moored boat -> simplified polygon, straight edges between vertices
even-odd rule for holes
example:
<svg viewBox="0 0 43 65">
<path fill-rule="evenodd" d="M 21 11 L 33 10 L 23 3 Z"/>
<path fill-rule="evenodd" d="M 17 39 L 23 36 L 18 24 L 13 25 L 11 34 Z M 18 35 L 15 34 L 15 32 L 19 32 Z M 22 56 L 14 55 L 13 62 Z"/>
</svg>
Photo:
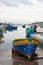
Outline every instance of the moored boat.
<svg viewBox="0 0 43 65">
<path fill-rule="evenodd" d="M 14 52 L 17 52 L 26 56 L 27 56 L 30 60 L 33 55 L 34 55 L 38 45 L 36 44 L 31 43 L 29 42 L 25 42 L 25 43 L 21 41 L 21 43 L 15 41 L 14 43 L 13 41 L 13 47 L 12 47 Z M 14 44 L 15 42 L 19 44 Z"/>
<path fill-rule="evenodd" d="M 6 30 L 11 31 L 13 31 L 14 27 L 12 25 L 8 24 L 6 27 Z"/>
</svg>

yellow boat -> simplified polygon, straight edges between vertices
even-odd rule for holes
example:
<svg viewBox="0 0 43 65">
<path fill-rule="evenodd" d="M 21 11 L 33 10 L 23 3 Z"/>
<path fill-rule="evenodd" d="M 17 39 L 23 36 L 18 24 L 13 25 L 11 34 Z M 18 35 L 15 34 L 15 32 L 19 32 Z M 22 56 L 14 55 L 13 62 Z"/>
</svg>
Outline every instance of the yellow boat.
<svg viewBox="0 0 43 65">
<path fill-rule="evenodd" d="M 13 45 L 18 45 L 29 44 L 27 43 L 32 42 L 32 44 L 38 44 L 40 42 L 37 40 L 33 39 L 30 41 L 29 39 L 23 38 L 19 38 L 14 40 L 13 41 Z"/>
<path fill-rule="evenodd" d="M 29 43 L 28 39 L 16 39 L 13 41 L 13 45 L 16 45 L 27 44 Z"/>
<path fill-rule="evenodd" d="M 37 40 L 33 39 L 32 42 L 34 44 L 38 44 L 40 42 Z"/>
</svg>

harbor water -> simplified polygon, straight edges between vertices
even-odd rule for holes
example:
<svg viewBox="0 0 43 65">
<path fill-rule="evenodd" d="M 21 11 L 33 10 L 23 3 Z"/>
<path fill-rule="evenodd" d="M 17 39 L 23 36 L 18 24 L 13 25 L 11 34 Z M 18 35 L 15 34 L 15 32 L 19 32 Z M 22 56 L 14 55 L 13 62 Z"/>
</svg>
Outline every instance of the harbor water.
<svg viewBox="0 0 43 65">
<path fill-rule="evenodd" d="M 16 38 L 25 38 L 26 37 L 26 33 L 25 35 L 26 31 L 25 33 L 26 28 L 22 28 L 20 25 L 17 29 L 17 30 L 10 31 L 6 31 L 6 34 L 5 31 L 1 37 L 0 35 L 0 65 L 43 65 L 43 58 L 40 57 L 43 57 L 43 44 L 42 47 L 40 43 L 40 46 L 37 48 L 36 53 L 37 53 L 39 58 L 35 58 L 31 60 L 30 60 L 25 57 L 15 56 L 13 60 L 12 57 L 12 41 Z"/>
</svg>

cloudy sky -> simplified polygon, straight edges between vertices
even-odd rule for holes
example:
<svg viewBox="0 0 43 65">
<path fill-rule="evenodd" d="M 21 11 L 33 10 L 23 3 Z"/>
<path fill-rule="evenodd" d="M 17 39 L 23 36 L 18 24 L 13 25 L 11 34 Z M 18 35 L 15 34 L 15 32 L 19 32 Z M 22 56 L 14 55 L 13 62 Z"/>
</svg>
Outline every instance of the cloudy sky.
<svg viewBox="0 0 43 65">
<path fill-rule="evenodd" d="M 40 21 L 43 21 L 43 0 L 0 0 L 0 22 L 5 22 L 5 21 L 9 22 L 20 23 L 24 23 L 22 22 L 28 23 Z"/>
</svg>

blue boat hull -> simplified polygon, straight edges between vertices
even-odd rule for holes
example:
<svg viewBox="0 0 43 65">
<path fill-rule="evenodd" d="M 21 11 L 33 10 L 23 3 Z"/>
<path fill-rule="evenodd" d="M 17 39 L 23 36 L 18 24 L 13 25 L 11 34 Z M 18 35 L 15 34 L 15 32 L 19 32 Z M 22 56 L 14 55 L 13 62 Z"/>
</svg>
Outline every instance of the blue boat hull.
<svg viewBox="0 0 43 65">
<path fill-rule="evenodd" d="M 10 31 L 14 30 L 14 27 L 10 25 L 7 25 L 6 30 Z"/>
<path fill-rule="evenodd" d="M 37 46 L 36 44 L 27 44 L 23 45 L 13 46 L 13 49 L 18 52 L 25 54 L 31 54 L 31 55 L 35 53 Z"/>
</svg>

